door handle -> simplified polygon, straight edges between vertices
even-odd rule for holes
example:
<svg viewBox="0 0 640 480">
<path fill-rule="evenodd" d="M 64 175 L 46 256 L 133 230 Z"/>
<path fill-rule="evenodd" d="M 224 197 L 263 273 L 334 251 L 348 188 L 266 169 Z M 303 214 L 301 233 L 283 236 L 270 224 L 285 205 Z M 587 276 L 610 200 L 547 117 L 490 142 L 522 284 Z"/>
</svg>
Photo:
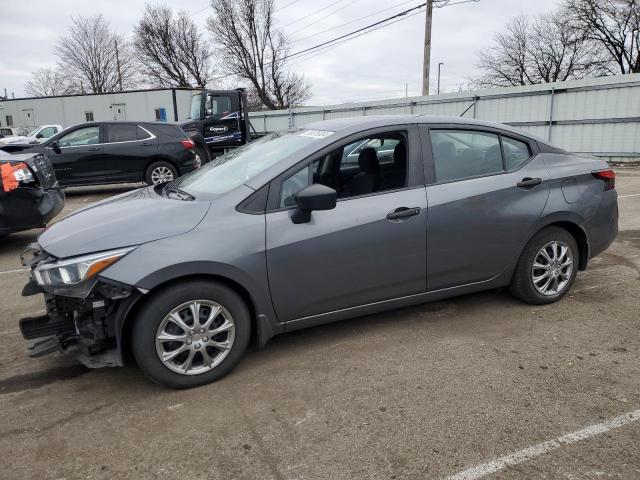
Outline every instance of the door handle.
<svg viewBox="0 0 640 480">
<path fill-rule="evenodd" d="M 400 221 L 411 217 L 420 214 L 422 208 L 416 207 L 412 208 L 404 207 L 400 207 L 391 212 L 387 213 L 386 219 L 393 221 Z"/>
<path fill-rule="evenodd" d="M 140 145 L 144 146 L 148 146 L 153 145 L 149 142 L 145 142 Z"/>
<path fill-rule="evenodd" d="M 536 178 L 526 177 L 521 180 L 521 181 L 517 183 L 517 187 L 522 188 L 529 189 L 527 188 L 532 188 L 542 183 L 542 179 L 540 178 Z"/>
<path fill-rule="evenodd" d="M 98 147 L 92 147 L 88 148 L 88 151 L 98 151 L 101 149 Z"/>
</svg>

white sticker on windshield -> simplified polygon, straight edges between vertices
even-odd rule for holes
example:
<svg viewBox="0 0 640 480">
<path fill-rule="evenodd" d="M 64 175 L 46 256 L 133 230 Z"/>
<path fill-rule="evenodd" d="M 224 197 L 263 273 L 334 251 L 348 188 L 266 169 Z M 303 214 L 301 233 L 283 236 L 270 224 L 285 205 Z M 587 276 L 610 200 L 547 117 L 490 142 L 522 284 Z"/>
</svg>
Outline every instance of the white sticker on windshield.
<svg viewBox="0 0 640 480">
<path fill-rule="evenodd" d="M 323 139 L 329 136 L 334 134 L 336 132 L 317 130 L 306 130 L 299 134 L 299 136 L 305 137 L 309 137 L 319 139 Z"/>
</svg>

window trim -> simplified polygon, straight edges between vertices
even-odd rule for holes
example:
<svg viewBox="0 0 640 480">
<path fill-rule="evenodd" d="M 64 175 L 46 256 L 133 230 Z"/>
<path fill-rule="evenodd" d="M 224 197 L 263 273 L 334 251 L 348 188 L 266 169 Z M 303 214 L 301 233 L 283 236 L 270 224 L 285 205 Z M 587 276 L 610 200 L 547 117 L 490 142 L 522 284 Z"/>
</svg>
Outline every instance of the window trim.
<svg viewBox="0 0 640 480">
<path fill-rule="evenodd" d="M 536 141 L 526 136 L 492 127 L 488 126 L 469 124 L 444 124 L 430 124 L 422 125 L 420 129 L 420 137 L 423 144 L 423 163 L 425 171 L 425 185 L 427 186 L 448 184 L 457 182 L 506 174 L 515 172 L 523 168 L 531 162 L 540 152 Z M 497 135 L 499 139 L 501 150 L 503 171 L 465 177 L 438 182 L 435 180 L 435 161 L 431 139 L 431 130 L 446 130 L 473 131 Z M 502 140 L 503 136 L 504 137 L 520 141 L 528 145 L 529 149 L 529 158 L 516 169 L 507 170 L 504 155 Z"/>
<path fill-rule="evenodd" d="M 62 149 L 67 148 L 76 148 L 85 147 L 89 145 L 95 146 L 96 145 L 114 145 L 127 143 L 140 142 L 152 140 L 157 138 L 156 135 L 141 125 L 134 123 L 126 123 L 129 125 L 134 125 L 146 132 L 149 136 L 143 139 L 130 140 L 115 142 L 106 142 L 107 134 L 107 128 L 109 124 L 82 125 L 72 130 L 60 132 L 56 134 L 57 138 L 53 141 L 53 136 L 46 140 L 57 143 L 62 136 L 58 134 L 65 132 L 65 136 L 82 128 L 97 127 L 99 128 L 99 142 L 94 144 L 66 146 L 58 146 Z M 46 148 L 52 148 L 49 144 Z"/>
<path fill-rule="evenodd" d="M 407 143 L 407 181 L 404 187 L 376 192 L 345 198 L 338 198 L 336 203 L 380 195 L 418 188 L 424 188 L 424 170 L 418 162 L 422 162 L 423 157 L 418 124 L 400 124 L 383 127 L 379 127 L 350 134 L 315 152 L 280 174 L 270 181 L 269 193 L 265 213 L 271 213 L 292 210 L 298 207 L 279 207 L 282 187 L 282 183 L 301 169 L 337 149 L 369 136 L 398 132 L 405 135 Z"/>
<path fill-rule="evenodd" d="M 57 136 L 54 141 L 54 137 L 50 137 L 49 141 L 57 143 L 59 142 L 59 140 L 70 134 L 86 128 L 98 128 L 98 143 L 91 144 L 77 145 L 72 145 L 66 146 L 58 145 L 58 148 L 62 149 L 69 148 L 79 148 L 99 145 L 103 145 L 100 142 L 103 136 L 101 125 L 97 124 L 95 125 L 84 125 L 72 130 L 66 132 L 62 135 Z M 47 148 L 52 148 L 51 146 L 47 145 Z"/>
</svg>

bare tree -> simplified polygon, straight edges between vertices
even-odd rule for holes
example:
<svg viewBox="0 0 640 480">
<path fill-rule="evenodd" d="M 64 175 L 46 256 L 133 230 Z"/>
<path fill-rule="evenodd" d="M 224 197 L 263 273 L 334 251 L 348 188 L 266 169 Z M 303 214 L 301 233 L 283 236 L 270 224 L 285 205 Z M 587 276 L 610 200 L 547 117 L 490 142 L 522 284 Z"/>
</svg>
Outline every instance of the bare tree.
<svg viewBox="0 0 640 480">
<path fill-rule="evenodd" d="M 610 61 L 614 63 L 617 71 L 623 74 L 640 72 L 640 0 L 565 0 L 564 8 L 572 20 L 574 27 L 589 40 L 594 42 L 600 48 L 604 47 Z"/>
<path fill-rule="evenodd" d="M 144 15 L 135 28 L 134 33 L 134 46 L 138 59 L 142 65 L 144 74 L 151 83 L 160 86 L 173 86 L 186 87 L 194 85 L 201 87 L 205 87 L 212 77 L 212 71 L 211 52 L 195 24 L 186 11 L 179 11 L 176 16 L 170 7 L 162 6 L 155 6 L 147 4 L 145 8 Z"/>
<path fill-rule="evenodd" d="M 72 78 L 93 93 L 101 93 L 117 91 L 135 86 L 135 70 L 130 49 L 124 38 L 113 31 L 108 21 L 101 15 L 87 17 L 79 17 L 72 19 L 72 24 L 67 35 L 60 38 L 56 46 L 59 69 L 68 77 Z"/>
<path fill-rule="evenodd" d="M 560 11 L 550 14 L 538 16 L 531 20 L 525 16 L 518 16 L 506 24 L 506 32 L 496 34 L 494 46 L 479 53 L 478 67 L 483 73 L 474 81 L 477 85 L 486 87 L 527 85 L 568 80 L 607 73 L 606 62 L 598 56 L 591 43 L 582 32 L 570 27 L 570 19 Z"/>
<path fill-rule="evenodd" d="M 79 91 L 76 86 L 69 82 L 66 76 L 57 71 L 50 69 L 41 69 L 32 73 L 32 79 L 25 84 L 25 89 L 26 93 L 32 96 L 47 96 L 64 95 L 72 93 L 78 93 Z"/>
<path fill-rule="evenodd" d="M 494 46 L 479 52 L 479 59 L 477 67 L 484 73 L 474 81 L 479 85 L 487 87 L 506 86 L 516 86 L 536 83 L 531 76 L 528 54 L 529 48 L 529 22 L 526 16 L 517 16 L 506 24 L 506 32 L 494 34 Z"/>
<path fill-rule="evenodd" d="M 262 104 L 271 109 L 280 109 L 299 104 L 310 98 L 310 88 L 302 75 L 286 70 L 286 60 L 290 46 L 282 31 L 275 26 L 274 11 L 274 0 L 211 0 L 214 16 L 208 19 L 208 26 L 213 38 L 218 46 L 216 50 L 222 64 L 228 73 L 247 81 L 255 92 Z"/>
</svg>

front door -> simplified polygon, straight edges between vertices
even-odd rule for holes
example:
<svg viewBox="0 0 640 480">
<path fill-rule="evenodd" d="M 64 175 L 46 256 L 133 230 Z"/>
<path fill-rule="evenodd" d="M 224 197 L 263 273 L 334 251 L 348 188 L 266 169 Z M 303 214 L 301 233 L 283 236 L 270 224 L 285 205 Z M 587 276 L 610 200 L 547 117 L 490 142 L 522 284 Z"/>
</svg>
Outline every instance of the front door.
<svg viewBox="0 0 640 480">
<path fill-rule="evenodd" d="M 63 185 L 69 185 L 89 183 L 100 183 L 104 181 L 104 154 L 99 125 L 92 125 L 72 130 L 54 141 L 57 146 L 47 145 L 48 155 L 54 168 L 58 181 Z"/>
<path fill-rule="evenodd" d="M 547 171 L 534 143 L 527 139 L 504 136 L 497 131 L 433 128 L 429 131 L 424 128 L 425 151 L 433 153 L 427 156 L 432 183 L 426 187 L 429 201 L 427 239 L 427 285 L 431 291 L 489 280 L 498 276 L 516 259 L 545 207 L 549 194 Z"/>
<path fill-rule="evenodd" d="M 237 96 L 210 93 L 206 95 L 205 104 L 205 116 L 203 122 L 203 136 L 206 143 L 212 147 L 236 146 L 242 144 L 241 120 L 240 107 Z"/>
<path fill-rule="evenodd" d="M 425 189 L 421 178 L 416 180 L 415 171 L 422 168 L 418 142 L 409 142 L 409 132 L 395 131 L 352 140 L 345 145 L 296 171 L 280 182 L 273 182 L 272 187 L 279 197 L 276 211 L 266 214 L 266 235 L 267 265 L 272 298 L 279 321 L 283 322 L 424 292 L 426 288 L 426 239 L 427 207 Z M 293 194 L 310 183 L 321 183 L 337 190 L 339 199 L 334 210 L 312 212 L 310 223 L 294 224 L 291 219 L 294 208 Z M 376 141 L 403 145 L 395 149 L 396 159 L 381 162 L 387 167 L 382 171 L 374 148 L 364 149 L 359 164 L 365 168 L 354 176 L 353 165 L 345 163 L 340 170 L 345 148 L 357 141 L 370 142 Z M 402 179 L 394 183 L 387 180 L 398 176 Z M 349 179 L 343 178 L 348 171 Z M 407 152 L 411 161 L 407 162 Z"/>
</svg>

